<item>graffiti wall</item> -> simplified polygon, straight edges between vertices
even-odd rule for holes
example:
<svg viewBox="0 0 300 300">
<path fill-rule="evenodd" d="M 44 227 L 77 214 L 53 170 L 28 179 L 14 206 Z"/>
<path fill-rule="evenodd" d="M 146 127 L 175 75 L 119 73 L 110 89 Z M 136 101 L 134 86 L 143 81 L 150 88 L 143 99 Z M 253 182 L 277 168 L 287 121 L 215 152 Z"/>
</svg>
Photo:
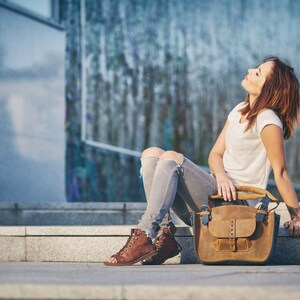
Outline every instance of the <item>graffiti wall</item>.
<svg viewBox="0 0 300 300">
<path fill-rule="evenodd" d="M 267 56 L 276 55 L 289 61 L 296 71 L 300 72 L 299 52 L 300 48 L 299 27 L 300 2 L 288 0 L 279 1 L 211 0 L 135 0 L 69 1 L 65 0 L 60 14 L 66 27 L 67 47 L 66 65 L 67 137 L 67 185 L 69 201 L 145 201 L 139 175 L 139 159 L 107 150 L 88 146 L 81 142 L 82 125 L 84 125 L 84 139 L 138 151 L 152 145 L 179 151 L 200 165 L 206 165 L 209 151 L 223 126 L 229 111 L 246 96 L 240 84 L 248 69 Z M 293 179 L 299 182 L 300 170 L 299 151 L 300 147 L 299 130 L 295 138 L 286 146 L 290 173 Z M 84 113 L 82 121 L 81 115 L 82 109 Z"/>
</svg>

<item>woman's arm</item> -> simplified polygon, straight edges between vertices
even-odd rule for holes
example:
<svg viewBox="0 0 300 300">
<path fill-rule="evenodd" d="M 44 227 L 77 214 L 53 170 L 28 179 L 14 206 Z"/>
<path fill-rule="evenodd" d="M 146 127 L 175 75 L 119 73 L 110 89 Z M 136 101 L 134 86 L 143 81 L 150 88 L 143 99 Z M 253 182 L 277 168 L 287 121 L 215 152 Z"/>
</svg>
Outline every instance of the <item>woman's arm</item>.
<svg viewBox="0 0 300 300">
<path fill-rule="evenodd" d="M 276 185 L 282 198 L 286 205 L 291 217 L 291 221 L 286 222 L 284 226 L 289 229 L 289 234 L 294 237 L 300 237 L 300 212 L 299 203 L 291 179 L 290 179 L 287 171 L 286 162 L 282 132 L 278 126 L 274 125 L 268 125 L 262 130 L 261 135 L 262 141 L 266 150 L 268 157 L 269 158 L 273 169 Z"/>
<path fill-rule="evenodd" d="M 208 163 L 212 174 L 216 177 L 218 189 L 218 195 L 222 195 L 225 201 L 227 200 L 231 201 L 232 199 L 236 200 L 237 195 L 236 194 L 236 190 L 232 181 L 228 177 L 225 172 L 223 162 L 223 157 L 225 150 L 225 134 L 229 124 L 228 119 L 224 127 L 209 154 Z"/>
</svg>

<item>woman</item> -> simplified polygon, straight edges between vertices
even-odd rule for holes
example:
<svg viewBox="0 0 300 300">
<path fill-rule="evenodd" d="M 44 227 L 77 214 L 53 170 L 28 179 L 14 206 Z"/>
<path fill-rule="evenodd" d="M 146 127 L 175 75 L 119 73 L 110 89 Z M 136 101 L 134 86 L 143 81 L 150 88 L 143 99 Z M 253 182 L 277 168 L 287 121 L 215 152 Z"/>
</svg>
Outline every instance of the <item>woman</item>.
<svg viewBox="0 0 300 300">
<path fill-rule="evenodd" d="M 130 265 L 140 261 L 144 264 L 161 264 L 167 259 L 179 253 L 181 248 L 174 238 L 176 228 L 171 221 L 170 214 L 171 208 L 187 225 L 191 225 L 189 215 L 190 210 L 198 211 L 202 205 L 206 203 L 208 196 L 217 193 L 223 196 L 225 201 L 237 200 L 235 185 L 247 185 L 266 188 L 269 175 L 272 168 L 274 173 L 275 181 L 292 219 L 284 224 L 292 237 L 300 237 L 300 212 L 298 199 L 287 171 L 284 149 L 284 139 L 288 139 L 294 134 L 294 123 L 298 124 L 300 107 L 299 98 L 299 83 L 292 69 L 276 57 L 268 57 L 257 68 L 249 70 L 242 82 L 242 86 L 248 94 L 245 100 L 237 105 L 230 113 L 224 127 L 210 153 L 208 161 L 212 174 L 207 173 L 181 154 L 174 151 L 164 151 L 160 148 L 152 147 L 145 150 L 142 154 L 141 160 L 142 164 L 141 172 L 148 205 L 144 214 L 125 245 L 119 252 L 108 259 L 104 264 L 113 266 L 122 265 Z M 257 205 L 253 201 L 249 201 L 248 205 Z"/>
</svg>

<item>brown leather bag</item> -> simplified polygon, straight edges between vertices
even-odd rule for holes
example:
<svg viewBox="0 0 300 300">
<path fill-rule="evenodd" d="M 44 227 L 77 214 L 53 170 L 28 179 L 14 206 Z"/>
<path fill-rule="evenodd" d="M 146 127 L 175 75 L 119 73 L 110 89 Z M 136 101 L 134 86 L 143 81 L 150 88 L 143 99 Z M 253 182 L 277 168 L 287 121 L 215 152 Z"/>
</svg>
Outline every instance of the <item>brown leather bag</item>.
<svg viewBox="0 0 300 300">
<path fill-rule="evenodd" d="M 238 200 L 256 200 L 262 198 L 258 208 L 245 205 L 234 205 L 234 201 L 230 202 L 231 206 L 217 195 L 210 197 L 209 205 L 204 205 L 200 212 L 195 212 L 193 216 L 194 244 L 196 254 L 199 260 L 204 264 L 266 264 L 271 258 L 276 242 L 278 232 L 280 216 L 276 214 L 273 210 L 279 205 L 279 201 L 268 191 L 254 187 L 244 186 L 237 186 L 238 196 Z M 268 208 L 270 200 L 276 202 L 277 206 L 270 210 Z"/>
</svg>

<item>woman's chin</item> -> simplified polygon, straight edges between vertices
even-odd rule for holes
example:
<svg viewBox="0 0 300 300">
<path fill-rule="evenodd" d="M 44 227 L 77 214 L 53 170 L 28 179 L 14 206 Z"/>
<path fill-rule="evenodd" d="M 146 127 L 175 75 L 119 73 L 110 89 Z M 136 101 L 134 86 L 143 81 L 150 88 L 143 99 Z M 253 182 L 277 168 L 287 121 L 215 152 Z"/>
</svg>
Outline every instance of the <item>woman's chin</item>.
<svg viewBox="0 0 300 300">
<path fill-rule="evenodd" d="M 241 82 L 241 86 L 247 91 L 246 84 L 246 79 L 243 79 Z"/>
</svg>

